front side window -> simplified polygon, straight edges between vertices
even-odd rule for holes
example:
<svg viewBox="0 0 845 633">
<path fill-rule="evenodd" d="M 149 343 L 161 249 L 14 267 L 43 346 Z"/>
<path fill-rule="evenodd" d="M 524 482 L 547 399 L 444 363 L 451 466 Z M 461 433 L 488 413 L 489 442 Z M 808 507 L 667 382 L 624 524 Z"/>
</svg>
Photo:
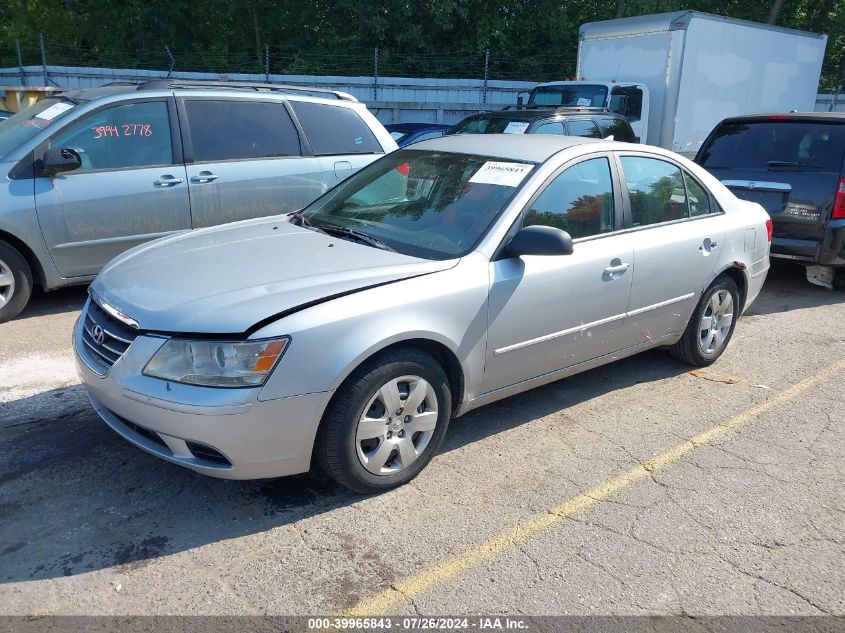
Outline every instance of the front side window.
<svg viewBox="0 0 845 633">
<path fill-rule="evenodd" d="M 608 158 L 601 157 L 584 161 L 568 168 L 556 177 L 531 204 L 524 216 L 523 226 L 538 225 L 550 226 L 566 231 L 574 238 L 586 237 L 613 231 L 614 206 L 612 180 Z"/>
<path fill-rule="evenodd" d="M 596 125 L 590 120 L 576 119 L 569 121 L 569 134 L 572 136 L 576 136 L 602 139 L 602 134 Z"/>
<path fill-rule="evenodd" d="M 383 153 L 383 149 L 367 124 L 353 109 L 346 107 L 291 100 L 291 105 L 302 126 L 315 154 L 320 155 L 362 154 Z"/>
<path fill-rule="evenodd" d="M 681 170 L 673 164 L 658 159 L 635 156 L 624 156 L 620 159 L 630 199 L 633 226 L 643 226 L 681 219 L 689 217 L 686 191 Z"/>
<path fill-rule="evenodd" d="M 195 162 L 214 162 L 230 160 L 253 160 L 297 156 L 301 154 L 299 136 L 283 103 L 276 102 L 224 100 L 185 100 L 185 107 Z"/>
<path fill-rule="evenodd" d="M 308 207 L 302 215 L 302 224 L 315 230 L 337 231 L 349 229 L 400 253 L 431 259 L 447 259 L 464 256 L 472 250 L 487 232 L 534 168 L 533 164 L 500 160 L 474 155 L 422 150 L 398 150 L 366 167 Z"/>
<path fill-rule="evenodd" d="M 83 170 L 122 169 L 173 164 L 170 122 L 167 105 L 165 101 L 150 101 L 118 105 L 102 109 L 70 125 L 50 140 L 51 148 L 73 149 L 79 153 Z"/>
</svg>

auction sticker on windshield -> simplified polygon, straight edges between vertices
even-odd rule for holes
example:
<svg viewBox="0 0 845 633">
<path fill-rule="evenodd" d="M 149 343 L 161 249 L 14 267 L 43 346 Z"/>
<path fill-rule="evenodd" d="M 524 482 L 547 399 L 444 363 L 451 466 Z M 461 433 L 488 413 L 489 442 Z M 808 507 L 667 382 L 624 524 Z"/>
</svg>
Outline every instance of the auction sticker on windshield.
<svg viewBox="0 0 845 633">
<path fill-rule="evenodd" d="M 519 185 L 527 174 L 532 170 L 533 165 L 519 163 L 487 161 L 469 180 L 468 182 L 482 184 L 492 184 L 511 187 L 515 187 Z"/>
<path fill-rule="evenodd" d="M 524 133 L 529 126 L 529 122 L 510 121 L 507 125 L 503 131 L 504 134 L 520 134 Z"/>
<path fill-rule="evenodd" d="M 34 116 L 37 118 L 47 120 L 51 120 L 57 117 L 57 116 L 74 107 L 72 104 L 61 102 L 49 107 Z"/>
</svg>

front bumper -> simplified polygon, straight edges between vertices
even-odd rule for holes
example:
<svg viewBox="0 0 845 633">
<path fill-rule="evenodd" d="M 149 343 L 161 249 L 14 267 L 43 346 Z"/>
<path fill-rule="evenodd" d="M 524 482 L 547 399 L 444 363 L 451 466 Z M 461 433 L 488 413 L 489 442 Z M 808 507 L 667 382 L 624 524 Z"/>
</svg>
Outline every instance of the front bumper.
<svg viewBox="0 0 845 633">
<path fill-rule="evenodd" d="M 104 376 L 98 374 L 81 339 L 81 329 L 78 321 L 74 331 L 74 354 L 77 371 L 95 409 L 108 426 L 132 444 L 163 459 L 206 475 L 229 479 L 252 479 L 285 476 L 307 471 L 310 467 L 313 444 L 319 422 L 332 394 L 323 392 L 263 401 L 258 399 L 259 389 L 235 389 L 200 387 L 170 382 L 144 376 L 142 368 L 166 339 L 140 335 Z"/>
</svg>

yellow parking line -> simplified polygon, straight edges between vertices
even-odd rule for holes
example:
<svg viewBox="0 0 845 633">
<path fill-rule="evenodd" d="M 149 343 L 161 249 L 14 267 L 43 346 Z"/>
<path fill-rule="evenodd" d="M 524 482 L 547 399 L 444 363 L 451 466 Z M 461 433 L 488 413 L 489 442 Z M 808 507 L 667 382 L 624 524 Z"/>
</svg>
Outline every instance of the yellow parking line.
<svg viewBox="0 0 845 633">
<path fill-rule="evenodd" d="M 359 602 L 343 614 L 352 617 L 382 613 L 396 605 L 405 602 L 508 549 L 518 545 L 545 529 L 552 526 L 577 513 L 588 510 L 601 501 L 646 478 L 651 474 L 675 463 L 698 448 L 711 443 L 768 412 L 789 402 L 804 392 L 845 370 L 845 361 L 833 364 L 787 389 L 763 403 L 754 406 L 721 423 L 710 428 L 623 473 L 569 499 L 479 544 L 393 585 L 376 596 Z"/>
</svg>

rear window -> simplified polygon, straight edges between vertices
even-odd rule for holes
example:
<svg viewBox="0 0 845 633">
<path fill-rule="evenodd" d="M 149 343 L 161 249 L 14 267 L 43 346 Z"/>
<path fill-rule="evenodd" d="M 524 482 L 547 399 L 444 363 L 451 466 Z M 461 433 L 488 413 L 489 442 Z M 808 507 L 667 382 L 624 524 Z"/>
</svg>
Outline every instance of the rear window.
<svg viewBox="0 0 845 633">
<path fill-rule="evenodd" d="M 842 167 L 845 150 L 845 125 L 829 124 L 817 122 L 787 121 L 754 121 L 750 122 L 732 122 L 720 126 L 700 154 L 697 160 L 704 167 L 713 169 L 726 168 L 790 168 L 839 172 Z"/>
<path fill-rule="evenodd" d="M 347 154 L 360 154 L 383 153 L 383 149 L 368 126 L 358 114 L 350 108 L 316 103 L 295 101 L 291 100 L 290 104 L 293 108 L 316 155 Z"/>
</svg>

